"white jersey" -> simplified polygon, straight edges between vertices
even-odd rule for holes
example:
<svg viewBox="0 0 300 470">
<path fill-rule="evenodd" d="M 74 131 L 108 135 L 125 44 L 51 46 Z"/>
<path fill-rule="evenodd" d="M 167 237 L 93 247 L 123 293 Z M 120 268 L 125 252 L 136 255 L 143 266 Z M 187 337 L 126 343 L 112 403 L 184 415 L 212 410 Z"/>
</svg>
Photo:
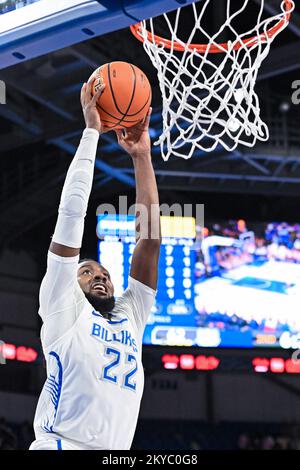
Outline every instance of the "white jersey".
<svg viewBox="0 0 300 470">
<path fill-rule="evenodd" d="M 43 320 L 41 339 L 47 365 L 47 378 L 40 396 L 34 420 L 34 429 L 37 440 L 50 439 L 62 439 L 86 449 L 125 450 L 130 449 L 136 427 L 144 383 L 144 376 L 141 357 L 143 331 L 155 297 L 155 291 L 134 279 L 129 277 L 128 288 L 117 301 L 110 320 L 105 319 L 87 300 L 77 281 L 78 257 L 63 258 L 48 251 L 48 261 L 47 272 L 43 280 L 40 291 L 40 306 L 39 313 Z"/>
</svg>

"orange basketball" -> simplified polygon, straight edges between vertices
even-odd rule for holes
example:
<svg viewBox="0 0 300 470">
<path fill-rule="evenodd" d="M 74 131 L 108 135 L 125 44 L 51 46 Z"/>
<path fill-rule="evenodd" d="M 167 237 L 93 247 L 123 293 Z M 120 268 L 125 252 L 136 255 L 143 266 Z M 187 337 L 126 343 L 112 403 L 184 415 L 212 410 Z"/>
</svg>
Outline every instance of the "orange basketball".
<svg viewBox="0 0 300 470">
<path fill-rule="evenodd" d="M 94 80 L 92 88 L 93 95 L 104 82 L 106 86 L 97 103 L 97 107 L 100 115 L 101 121 L 105 126 L 112 129 L 114 128 L 118 129 L 126 127 L 132 127 L 144 118 L 147 113 L 150 106 L 152 95 L 151 87 L 147 77 L 139 68 L 132 64 L 125 62 L 118 61 L 107 63 L 96 69 L 90 78 Z"/>
</svg>

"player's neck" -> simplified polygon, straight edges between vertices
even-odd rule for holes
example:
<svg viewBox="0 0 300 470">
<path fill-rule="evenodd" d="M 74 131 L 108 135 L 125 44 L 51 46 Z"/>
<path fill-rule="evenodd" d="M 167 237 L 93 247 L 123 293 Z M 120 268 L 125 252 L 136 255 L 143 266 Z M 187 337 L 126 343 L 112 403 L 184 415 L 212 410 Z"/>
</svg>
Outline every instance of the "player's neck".
<svg viewBox="0 0 300 470">
<path fill-rule="evenodd" d="M 112 316 L 112 311 L 115 305 L 115 299 L 113 296 L 108 298 L 100 298 L 90 294 L 85 294 L 86 298 L 96 311 L 100 313 L 103 317 L 110 320 Z"/>
</svg>

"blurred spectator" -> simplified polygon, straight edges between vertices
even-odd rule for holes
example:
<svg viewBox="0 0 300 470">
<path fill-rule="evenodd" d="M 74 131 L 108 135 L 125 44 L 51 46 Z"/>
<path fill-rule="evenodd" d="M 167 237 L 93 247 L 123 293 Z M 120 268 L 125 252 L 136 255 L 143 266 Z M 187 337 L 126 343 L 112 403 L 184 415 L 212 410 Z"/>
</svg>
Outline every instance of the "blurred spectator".
<svg viewBox="0 0 300 470">
<path fill-rule="evenodd" d="M 275 441 L 273 437 L 269 435 L 265 436 L 264 436 L 261 441 L 261 447 L 260 445 L 261 450 L 270 450 L 274 449 L 275 443 Z"/>
<path fill-rule="evenodd" d="M 189 447 L 191 451 L 192 450 L 196 450 L 194 451 L 202 450 L 201 446 L 200 445 L 196 440 L 192 440 Z"/>
<path fill-rule="evenodd" d="M 206 227 L 202 243 L 206 269 L 207 274 L 220 275 L 221 271 L 216 267 L 228 270 L 253 261 L 252 256 L 269 260 L 273 260 L 300 263 L 300 224 L 291 225 L 284 222 L 280 223 L 271 223 L 265 226 L 258 224 L 254 225 L 249 232 L 245 221 L 241 219 L 237 222 L 231 221 L 226 224 L 214 224 L 210 227 Z M 214 245 L 212 242 L 217 239 L 221 240 L 222 238 L 225 240 L 231 238 L 241 242 L 242 249 L 237 246 L 230 249 L 224 249 L 222 241 Z M 205 246 L 209 243 L 212 255 L 211 261 L 207 260 L 210 254 Z M 252 242 L 251 235 L 256 237 Z M 211 239 L 210 243 L 205 239 Z M 251 238 L 247 239 L 248 235 Z"/>
<path fill-rule="evenodd" d="M 241 450 L 252 450 L 253 448 L 251 440 L 248 434 L 241 434 L 238 439 L 238 449 Z"/>
<path fill-rule="evenodd" d="M 288 434 L 284 434 L 276 436 L 269 434 L 251 435 L 244 433 L 238 436 L 237 445 L 238 450 L 281 450 L 279 451 L 288 450 L 300 450 L 300 441 L 298 432 L 296 432 L 291 428 Z"/>
<path fill-rule="evenodd" d="M 285 435 L 281 436 L 278 436 L 275 441 L 274 450 L 289 450 L 291 447 L 292 443 L 291 438 Z"/>
</svg>

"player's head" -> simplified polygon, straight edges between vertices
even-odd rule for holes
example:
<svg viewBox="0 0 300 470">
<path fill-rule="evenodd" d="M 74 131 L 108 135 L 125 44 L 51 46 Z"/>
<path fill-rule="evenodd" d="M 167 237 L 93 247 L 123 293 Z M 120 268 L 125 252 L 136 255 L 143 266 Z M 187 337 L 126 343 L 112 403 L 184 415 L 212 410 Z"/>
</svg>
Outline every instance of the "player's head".
<svg viewBox="0 0 300 470">
<path fill-rule="evenodd" d="M 110 313 L 114 307 L 115 303 L 114 292 L 114 287 L 109 274 L 108 270 L 104 268 L 101 264 L 94 260 L 90 259 L 82 259 L 79 261 L 78 274 L 78 281 L 80 286 L 86 297 L 95 309 L 103 314 Z"/>
</svg>

